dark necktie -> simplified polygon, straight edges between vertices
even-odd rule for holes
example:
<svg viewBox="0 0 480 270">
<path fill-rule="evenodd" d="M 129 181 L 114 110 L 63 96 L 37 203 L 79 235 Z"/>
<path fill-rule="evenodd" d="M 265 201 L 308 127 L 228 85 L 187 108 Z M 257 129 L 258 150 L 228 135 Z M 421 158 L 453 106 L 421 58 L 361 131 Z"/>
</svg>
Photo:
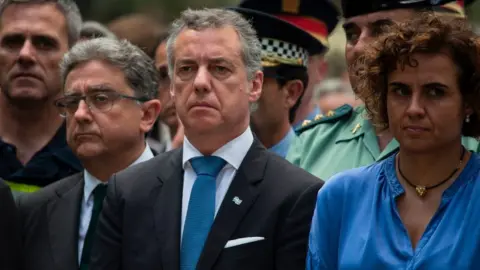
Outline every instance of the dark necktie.
<svg viewBox="0 0 480 270">
<path fill-rule="evenodd" d="M 192 189 L 189 201 L 187 213 L 184 226 L 180 257 L 180 270 L 194 270 L 197 264 L 215 216 L 216 179 L 218 174 L 226 163 L 223 159 L 215 156 L 204 156 L 191 159 L 190 162 L 197 176 Z"/>
<path fill-rule="evenodd" d="M 107 185 L 99 184 L 93 191 L 94 200 L 91 218 L 85 239 L 82 253 L 80 266 L 80 270 L 88 270 L 90 258 L 90 254 L 97 224 L 100 212 L 101 212 L 103 201 L 106 195 Z"/>
</svg>

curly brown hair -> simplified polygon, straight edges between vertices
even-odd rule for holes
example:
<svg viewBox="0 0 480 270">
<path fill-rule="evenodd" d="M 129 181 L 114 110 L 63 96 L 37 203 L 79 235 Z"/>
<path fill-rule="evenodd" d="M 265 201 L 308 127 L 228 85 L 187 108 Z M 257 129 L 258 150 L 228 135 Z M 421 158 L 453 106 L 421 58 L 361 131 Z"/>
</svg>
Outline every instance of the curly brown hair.
<svg viewBox="0 0 480 270">
<path fill-rule="evenodd" d="M 463 125 L 462 136 L 480 137 L 480 76 L 480 40 L 473 31 L 466 19 L 444 15 L 440 15 L 429 12 L 424 12 L 412 20 L 387 26 L 385 34 L 381 37 L 358 58 L 350 68 L 356 81 L 355 90 L 356 94 L 364 101 L 368 116 L 374 125 L 380 128 L 389 129 L 386 100 L 387 96 L 387 83 L 388 75 L 399 66 L 409 65 L 413 67 L 419 64 L 411 56 L 417 53 L 439 53 L 446 50 L 450 53 L 453 61 L 457 65 L 458 75 L 458 84 L 464 102 L 472 108 L 473 113 L 470 117 L 470 122 Z"/>
</svg>

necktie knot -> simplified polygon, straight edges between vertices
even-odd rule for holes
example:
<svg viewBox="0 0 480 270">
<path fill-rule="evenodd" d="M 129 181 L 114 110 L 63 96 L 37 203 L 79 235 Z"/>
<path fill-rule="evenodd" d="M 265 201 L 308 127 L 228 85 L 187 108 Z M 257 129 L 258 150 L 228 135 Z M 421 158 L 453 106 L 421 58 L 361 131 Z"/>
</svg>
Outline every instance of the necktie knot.
<svg viewBox="0 0 480 270">
<path fill-rule="evenodd" d="M 226 161 L 219 157 L 215 156 L 204 156 L 200 157 L 192 158 L 190 161 L 191 164 L 193 169 L 197 175 L 207 175 L 216 178 L 219 173 L 226 163 Z"/>
</svg>

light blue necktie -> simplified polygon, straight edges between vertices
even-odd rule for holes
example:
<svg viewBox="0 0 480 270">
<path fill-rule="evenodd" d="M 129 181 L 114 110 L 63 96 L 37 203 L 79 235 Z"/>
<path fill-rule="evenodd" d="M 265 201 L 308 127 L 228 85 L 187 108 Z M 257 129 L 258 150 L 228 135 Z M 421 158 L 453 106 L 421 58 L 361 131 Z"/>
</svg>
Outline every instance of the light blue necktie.
<svg viewBox="0 0 480 270">
<path fill-rule="evenodd" d="M 214 220 L 215 212 L 216 182 L 217 175 L 226 164 L 224 160 L 219 157 L 213 156 L 204 156 L 191 159 L 190 162 L 197 176 L 192 189 L 185 221 L 181 248 L 180 257 L 180 270 L 193 270 L 195 269 L 209 232 Z"/>
</svg>

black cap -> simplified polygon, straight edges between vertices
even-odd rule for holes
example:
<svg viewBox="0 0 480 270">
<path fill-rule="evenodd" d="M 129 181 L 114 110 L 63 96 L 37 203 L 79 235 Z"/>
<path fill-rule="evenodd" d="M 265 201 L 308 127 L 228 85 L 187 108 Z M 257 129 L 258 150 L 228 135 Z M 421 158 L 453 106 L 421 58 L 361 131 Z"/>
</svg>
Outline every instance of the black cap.
<svg viewBox="0 0 480 270">
<path fill-rule="evenodd" d="M 363 0 L 342 0 L 342 9 L 344 17 L 347 18 L 368 14 L 376 12 L 397 9 L 422 8 L 434 7 L 439 6 L 452 2 L 452 0 L 371 0 L 367 1 Z"/>
<path fill-rule="evenodd" d="M 308 33 L 290 23 L 268 14 L 254 10 L 236 7 L 230 7 L 226 9 L 238 12 L 248 20 L 256 31 L 262 46 L 262 65 L 265 67 L 273 67 L 284 64 L 307 67 L 308 55 L 309 57 L 308 48 L 312 47 L 314 43 L 318 42 L 315 38 Z"/>
<path fill-rule="evenodd" d="M 309 33 L 318 40 L 317 46 L 309 49 L 310 54 L 315 54 L 322 53 L 328 45 L 328 37 L 335 28 L 339 20 L 340 12 L 330 0 L 243 0 L 238 7 L 251 9 L 270 14 L 289 22 Z"/>
</svg>

